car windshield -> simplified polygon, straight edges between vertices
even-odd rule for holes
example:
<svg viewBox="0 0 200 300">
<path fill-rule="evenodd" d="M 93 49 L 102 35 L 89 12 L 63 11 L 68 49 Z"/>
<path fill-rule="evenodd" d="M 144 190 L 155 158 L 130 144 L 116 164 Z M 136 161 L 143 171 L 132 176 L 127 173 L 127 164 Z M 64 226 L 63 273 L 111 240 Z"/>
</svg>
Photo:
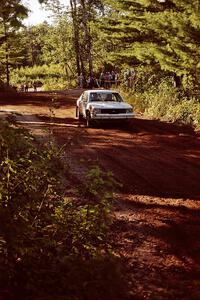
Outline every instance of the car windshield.
<svg viewBox="0 0 200 300">
<path fill-rule="evenodd" d="M 117 93 L 111 93 L 113 92 L 108 93 L 102 92 L 93 92 L 95 93 L 90 93 L 89 102 L 100 101 L 107 101 L 118 102 L 122 102 L 123 100 L 121 96 Z"/>
</svg>

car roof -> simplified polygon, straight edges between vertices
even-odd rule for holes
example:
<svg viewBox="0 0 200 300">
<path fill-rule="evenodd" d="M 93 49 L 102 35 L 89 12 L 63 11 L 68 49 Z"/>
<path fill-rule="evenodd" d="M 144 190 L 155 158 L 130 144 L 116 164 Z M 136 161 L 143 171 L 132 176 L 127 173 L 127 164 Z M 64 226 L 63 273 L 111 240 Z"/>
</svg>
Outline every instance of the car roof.
<svg viewBox="0 0 200 300">
<path fill-rule="evenodd" d="M 100 93 L 98 92 L 105 93 L 119 93 L 113 90 L 98 89 L 94 89 L 92 90 L 86 90 L 86 92 L 91 93 L 98 93 L 96 92 Z"/>
</svg>

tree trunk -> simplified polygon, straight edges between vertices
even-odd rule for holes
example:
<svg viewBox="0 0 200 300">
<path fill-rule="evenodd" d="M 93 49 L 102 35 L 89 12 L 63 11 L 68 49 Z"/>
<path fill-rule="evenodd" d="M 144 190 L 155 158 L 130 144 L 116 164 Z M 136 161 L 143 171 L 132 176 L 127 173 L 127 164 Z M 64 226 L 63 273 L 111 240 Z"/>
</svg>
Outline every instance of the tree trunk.
<svg viewBox="0 0 200 300">
<path fill-rule="evenodd" d="M 76 67 L 78 75 L 80 75 L 81 71 L 80 64 L 80 53 L 79 30 L 77 19 L 77 4 L 76 0 L 70 0 L 71 11 L 71 15 L 73 24 L 74 38 L 74 43 L 76 59 Z"/>
<path fill-rule="evenodd" d="M 83 13 L 83 16 L 82 20 L 84 28 L 86 44 L 87 60 L 88 60 L 89 74 L 91 77 L 93 74 L 93 65 L 92 48 L 92 40 L 90 32 L 89 24 L 90 14 L 90 9 L 91 9 L 90 5 L 86 6 L 85 0 L 81 0 L 81 4 Z"/>
<path fill-rule="evenodd" d="M 9 51 L 8 40 L 7 29 L 5 21 L 3 24 L 4 24 L 4 28 L 5 42 L 5 53 L 6 69 L 6 81 L 8 87 L 10 83 L 10 77 L 9 62 Z"/>
</svg>

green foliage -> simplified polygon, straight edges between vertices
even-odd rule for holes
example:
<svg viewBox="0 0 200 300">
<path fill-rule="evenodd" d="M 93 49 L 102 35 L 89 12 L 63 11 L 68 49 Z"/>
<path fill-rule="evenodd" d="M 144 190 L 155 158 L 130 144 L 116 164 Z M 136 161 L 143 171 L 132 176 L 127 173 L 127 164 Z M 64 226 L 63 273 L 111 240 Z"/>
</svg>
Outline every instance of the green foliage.
<svg viewBox="0 0 200 300">
<path fill-rule="evenodd" d="M 15 69 L 12 73 L 12 82 L 17 85 L 19 85 L 22 83 L 27 82 L 31 83 L 32 82 L 37 82 L 43 85 L 44 90 L 64 89 L 67 85 L 67 81 L 66 76 L 64 70 L 62 66 L 58 64 L 58 65 L 51 64 L 50 66 L 46 65 L 30 67 Z"/>
<path fill-rule="evenodd" d="M 111 211 L 112 193 L 108 192 L 108 188 L 113 190 L 114 183 L 111 174 L 106 174 L 97 167 L 92 168 L 89 172 L 85 184 L 81 187 L 82 193 L 75 194 L 72 198 L 67 196 L 65 189 L 69 184 L 67 177 L 68 171 L 60 157 L 60 150 L 51 144 L 46 149 L 40 145 L 23 129 L 18 129 L 4 122 L 0 122 L 0 247 L 0 293 L 8 293 L 10 298 L 37 299 L 84 299 L 86 294 L 88 299 L 123 299 L 125 294 L 122 269 L 119 260 L 112 255 L 109 240 L 109 227 L 112 222 Z M 62 180 L 66 177 L 66 183 Z"/>
<path fill-rule="evenodd" d="M 117 185 L 118 186 L 117 182 L 113 179 L 113 176 L 111 172 L 105 173 L 97 166 L 93 166 L 91 170 L 88 173 L 86 177 L 85 183 L 83 187 L 81 187 L 82 193 L 84 195 L 94 197 L 98 199 L 102 199 L 106 200 L 113 199 L 114 194 L 113 194 L 116 189 Z"/>
<path fill-rule="evenodd" d="M 139 96 L 145 108 L 144 113 L 149 117 L 167 120 L 169 121 L 182 123 L 183 124 L 187 124 L 199 128 L 200 122 L 200 115 L 199 113 L 200 109 L 200 105 L 199 101 L 191 96 L 186 98 L 186 96 L 182 95 L 179 91 L 170 84 L 165 81 L 159 84 L 158 87 L 149 89 Z"/>
<path fill-rule="evenodd" d="M 179 96 L 176 89 L 172 87 L 172 85 L 166 83 L 166 82 L 162 82 L 157 86 L 159 87 L 154 87 L 149 89 L 148 92 L 145 91 L 142 96 L 144 100 L 147 104 L 145 109 L 145 113 L 149 116 L 156 118 L 160 118 L 164 117 L 170 106 L 171 106 L 175 105 L 178 101 L 178 96 Z"/>
<path fill-rule="evenodd" d="M 22 82 L 34 80 L 45 82 L 49 87 L 48 78 L 48 71 L 50 78 L 60 78 L 58 86 L 61 86 L 62 77 L 70 83 L 72 77 L 74 77 L 75 69 L 74 52 L 72 44 L 72 32 L 71 25 L 67 18 L 63 16 L 58 19 L 54 26 L 45 22 L 36 26 L 31 26 L 11 34 L 9 26 L 9 66 L 11 73 L 11 78 L 12 84 L 19 84 Z M 2 79 L 5 80 L 6 70 L 6 61 L 5 48 L 8 43 L 3 43 L 0 47 L 0 55 L 1 59 L 0 70 L 2 69 Z M 4 28 L 0 26 L 0 39 L 3 32 Z"/>
<path fill-rule="evenodd" d="M 23 5 L 21 0 L 2 0 L 0 3 L 0 68 L 1 76 L 2 80 L 6 81 L 8 86 L 10 82 L 10 69 L 14 67 L 21 61 L 21 57 L 22 49 L 19 47 L 17 31 L 22 25 L 22 20 L 26 17 L 28 12 L 27 8 Z"/>
<path fill-rule="evenodd" d="M 191 76 L 185 76 L 183 79 L 183 88 L 181 89 L 174 87 L 174 78 L 171 76 L 160 77 L 164 74 L 161 72 L 156 72 L 149 66 L 147 67 L 143 67 L 137 68 L 137 77 L 135 85 L 134 90 L 122 90 L 122 95 L 123 93 L 125 99 L 128 99 L 130 103 L 134 106 L 135 110 L 139 112 L 143 112 L 147 117 L 161 119 L 190 125 L 196 128 L 200 128 L 200 104 L 198 100 L 198 90 L 195 86 Z"/>
<path fill-rule="evenodd" d="M 171 1 L 159 1 L 155 0 L 151 1 L 143 0 L 139 1 L 129 0 L 124 1 L 120 0 L 115 1 L 111 0 L 106 0 L 109 8 L 106 17 L 102 22 L 101 27 L 109 38 L 110 45 L 116 45 L 111 51 L 111 60 L 118 65 L 125 63 L 130 66 L 147 65 L 159 66 L 160 70 L 170 72 L 176 74 L 177 76 L 190 75 L 199 83 L 199 61 L 200 55 L 198 41 L 200 36 L 199 17 L 199 5 L 193 0 L 191 4 L 188 0 L 180 1 L 175 0 Z"/>
<path fill-rule="evenodd" d="M 43 90 L 46 91 L 58 90 L 62 90 L 66 89 L 67 86 L 69 86 L 69 84 L 65 79 L 61 77 L 62 78 L 56 78 L 58 79 L 52 78 L 47 78 L 43 80 L 44 84 L 43 85 Z"/>
<path fill-rule="evenodd" d="M 75 71 L 74 53 L 72 45 L 72 32 L 71 25 L 66 17 L 60 17 L 56 24 L 50 25 L 45 22 L 36 26 L 32 26 L 25 29 L 20 32 L 20 41 L 18 41 L 19 45 L 23 46 L 24 51 L 21 63 L 11 74 L 12 83 L 17 84 L 28 81 L 35 81 L 43 83 L 45 90 L 56 89 L 63 89 L 67 85 L 71 85 L 71 80 L 74 76 Z"/>
<path fill-rule="evenodd" d="M 170 106 L 168 110 L 167 112 L 166 110 L 166 118 L 174 122 L 176 122 L 175 121 L 180 123 L 187 124 L 194 126 L 197 128 L 200 128 L 200 103 L 196 99 L 192 99 L 188 100 L 189 99 L 183 99 L 181 102 L 174 106 Z"/>
<path fill-rule="evenodd" d="M 53 12 L 56 21 L 52 26 L 45 22 L 39 25 L 29 27 L 17 32 L 13 32 L 13 22 L 7 22 L 7 41 L 5 41 L 4 23 L 0 24 L 0 52 L 1 60 L 0 69 L 3 81 L 9 70 L 21 67 L 48 66 L 60 66 L 64 75 L 70 86 L 72 80 L 76 79 L 77 73 L 82 73 L 87 77 L 89 73 L 96 73 L 103 69 L 105 65 L 111 64 L 115 69 L 122 70 L 125 64 L 132 67 L 141 66 L 151 66 L 164 76 L 168 73 L 188 78 L 193 85 L 189 89 L 190 94 L 192 89 L 195 94 L 199 93 L 199 61 L 200 55 L 198 41 L 200 36 L 199 17 L 199 7 L 195 1 L 191 3 L 186 0 L 182 1 L 174 0 L 170 1 L 144 0 L 137 1 L 131 0 L 118 0 L 70 1 L 70 11 L 62 10 L 59 1 L 53 1 L 47 0 L 42 2 L 49 5 Z M 1 10 L 6 9 L 6 14 L 13 13 L 11 17 L 20 21 L 26 14 L 26 8 L 15 6 L 21 2 L 14 0 L 10 1 L 3 0 Z M 52 85 L 59 88 L 63 87 L 61 77 L 57 84 L 41 74 L 40 78 L 34 75 L 35 79 L 42 80 L 46 84 L 45 88 L 49 89 Z M 21 77 L 18 69 L 13 78 L 15 84 L 26 80 L 25 76 Z"/>
<path fill-rule="evenodd" d="M 0 23 L 6 23 L 10 24 L 11 27 L 19 27 L 23 24 L 21 22 L 23 18 L 27 17 L 28 9 L 23 5 L 21 0 L 2 0 L 0 4 Z"/>
<path fill-rule="evenodd" d="M 142 65 L 135 69 L 136 73 L 136 77 L 133 89 L 129 89 L 128 91 L 123 91 L 126 99 L 130 99 L 130 101 L 136 108 L 140 112 L 145 112 L 154 117 L 161 117 L 163 113 L 169 105 L 173 105 L 177 102 L 179 97 L 179 93 L 178 89 L 174 87 L 174 78 L 168 73 L 164 73 L 156 66 L 144 66 Z"/>
<path fill-rule="evenodd" d="M 21 78 L 22 78 L 22 82 L 26 78 L 30 80 L 41 79 L 41 80 L 46 77 L 53 78 L 55 78 L 64 77 L 64 73 L 61 65 L 57 64 L 56 65 L 52 64 L 50 66 L 48 65 L 36 66 L 32 67 L 20 68 L 14 72 L 13 73 L 13 81 L 15 82 Z"/>
<path fill-rule="evenodd" d="M 26 48 L 27 54 L 26 61 L 24 61 L 24 66 L 45 65 L 57 64 L 62 65 L 63 69 L 64 67 L 68 68 L 68 63 L 74 60 L 73 55 L 74 54 L 72 46 L 72 32 L 71 25 L 66 17 L 62 16 L 58 20 L 54 25 L 50 25 L 45 22 L 41 24 L 29 27 L 25 29 L 21 32 L 21 37 L 24 42 Z"/>
</svg>

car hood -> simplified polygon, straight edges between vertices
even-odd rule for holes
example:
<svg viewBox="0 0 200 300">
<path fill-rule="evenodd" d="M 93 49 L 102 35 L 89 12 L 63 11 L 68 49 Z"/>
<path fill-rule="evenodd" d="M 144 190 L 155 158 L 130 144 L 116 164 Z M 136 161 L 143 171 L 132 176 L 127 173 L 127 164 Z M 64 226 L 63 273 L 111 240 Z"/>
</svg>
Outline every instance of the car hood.
<svg viewBox="0 0 200 300">
<path fill-rule="evenodd" d="M 109 101 L 105 102 L 101 102 L 97 101 L 99 102 L 92 102 L 88 103 L 88 107 L 91 107 L 103 109 L 103 108 L 108 109 L 114 109 L 112 108 L 119 109 L 127 109 L 133 107 L 129 104 L 124 102 L 115 102 Z"/>
</svg>

